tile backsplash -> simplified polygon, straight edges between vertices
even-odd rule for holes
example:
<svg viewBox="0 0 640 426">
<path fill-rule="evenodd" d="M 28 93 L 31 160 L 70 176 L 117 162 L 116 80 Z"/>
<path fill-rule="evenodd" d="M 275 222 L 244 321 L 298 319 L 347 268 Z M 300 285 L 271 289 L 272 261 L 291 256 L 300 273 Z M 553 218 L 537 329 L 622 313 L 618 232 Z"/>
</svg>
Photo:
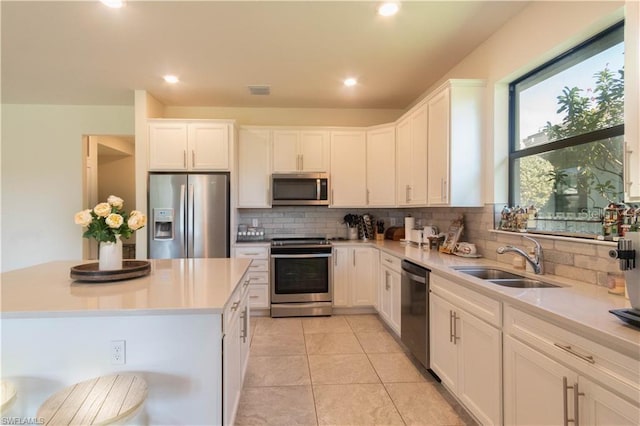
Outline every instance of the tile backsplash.
<svg viewBox="0 0 640 426">
<path fill-rule="evenodd" d="M 517 246 L 526 250 L 530 244 L 518 234 L 490 232 L 495 228 L 496 211 L 503 207 L 489 204 L 484 207 L 472 208 L 453 208 L 449 207 L 376 209 L 336 209 L 316 206 L 300 207 L 274 207 L 270 209 L 239 209 L 238 224 L 245 224 L 251 226 L 253 220 L 257 219 L 259 226 L 264 228 L 266 238 L 293 235 L 316 235 L 332 238 L 347 238 L 347 228 L 342 222 L 346 214 L 370 214 L 377 220 L 382 219 L 385 223 L 385 229 L 391 226 L 403 226 L 405 216 L 410 215 L 416 218 L 416 225 L 435 225 L 442 231 L 446 231 L 450 223 L 460 215 L 464 215 L 465 228 L 461 240 L 475 243 L 480 254 L 489 259 L 511 265 L 514 254 L 497 255 L 496 248 L 507 244 Z M 607 286 L 608 275 L 620 273 L 617 262 L 609 258 L 608 253 L 614 244 L 592 241 L 578 242 L 574 240 L 538 238 L 544 249 L 546 273 L 580 280 L 585 283 Z"/>
</svg>

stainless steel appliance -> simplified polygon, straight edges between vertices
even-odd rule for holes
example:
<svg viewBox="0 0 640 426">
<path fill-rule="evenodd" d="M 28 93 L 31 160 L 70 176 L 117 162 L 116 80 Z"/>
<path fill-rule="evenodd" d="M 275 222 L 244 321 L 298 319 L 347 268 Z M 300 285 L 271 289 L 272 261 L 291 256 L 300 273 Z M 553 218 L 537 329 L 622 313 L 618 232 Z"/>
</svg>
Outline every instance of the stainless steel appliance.
<svg viewBox="0 0 640 426">
<path fill-rule="evenodd" d="M 272 205 L 329 205 L 328 194 L 328 174 L 324 173 L 293 173 L 289 174 L 272 174 Z"/>
<path fill-rule="evenodd" d="M 323 238 L 298 237 L 300 238 L 272 238 L 271 255 L 271 317 L 308 316 L 322 316 L 331 315 L 332 309 L 333 284 L 331 263 L 332 253 L 332 247 L 329 241 Z"/>
<path fill-rule="evenodd" d="M 183 174 L 149 173 L 148 197 L 150 216 L 149 243 L 149 258 L 163 259 L 170 258 L 216 258 L 229 257 L 229 175 L 225 173 L 199 174 Z"/>
<path fill-rule="evenodd" d="M 425 368 L 429 369 L 429 286 L 429 270 L 403 259 L 402 264 L 401 293 L 401 340 Z"/>
</svg>

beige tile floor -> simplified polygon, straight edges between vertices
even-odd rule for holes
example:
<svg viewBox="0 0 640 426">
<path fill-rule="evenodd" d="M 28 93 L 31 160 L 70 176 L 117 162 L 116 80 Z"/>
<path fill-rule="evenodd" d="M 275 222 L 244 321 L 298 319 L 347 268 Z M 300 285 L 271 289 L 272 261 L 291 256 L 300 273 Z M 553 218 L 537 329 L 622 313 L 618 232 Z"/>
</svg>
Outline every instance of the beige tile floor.
<svg viewBox="0 0 640 426">
<path fill-rule="evenodd" d="M 236 425 L 458 425 L 476 424 L 471 418 L 424 368 L 417 366 L 375 314 L 306 318 L 252 318 L 252 337 L 249 363 L 236 419 Z"/>
</svg>

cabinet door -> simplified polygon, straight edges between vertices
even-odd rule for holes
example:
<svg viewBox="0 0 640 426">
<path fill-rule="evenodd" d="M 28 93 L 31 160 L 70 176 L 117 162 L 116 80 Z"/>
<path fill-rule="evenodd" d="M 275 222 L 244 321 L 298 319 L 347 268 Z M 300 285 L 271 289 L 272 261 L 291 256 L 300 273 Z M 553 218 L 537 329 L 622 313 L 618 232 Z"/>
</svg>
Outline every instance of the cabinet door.
<svg viewBox="0 0 640 426">
<path fill-rule="evenodd" d="M 278 130 L 273 132 L 273 173 L 286 173 L 299 171 L 299 164 L 300 160 L 298 150 L 299 132 L 295 131 Z"/>
<path fill-rule="evenodd" d="M 556 425 L 563 424 L 564 413 L 573 413 L 573 395 L 570 390 L 564 390 L 563 378 L 567 379 L 569 386 L 577 380 L 575 373 L 537 351 L 509 336 L 505 336 L 504 341 L 504 425 Z"/>
<path fill-rule="evenodd" d="M 188 132 L 189 162 L 191 170 L 229 170 L 229 125 L 217 123 L 190 123 L 188 127 Z"/>
<path fill-rule="evenodd" d="M 599 426 L 622 425 L 640 425 L 640 408 L 636 405 L 632 404 L 584 377 L 580 376 L 578 380 L 580 394 L 584 394 L 579 399 L 580 414 L 579 419 L 580 424 Z M 637 403 L 637 394 L 635 397 Z"/>
<path fill-rule="evenodd" d="M 377 253 L 374 249 L 365 247 L 353 248 L 353 272 L 350 277 L 351 285 L 351 301 L 353 306 L 373 306 L 375 303 L 375 285 L 374 270 L 375 262 L 374 258 Z"/>
<path fill-rule="evenodd" d="M 301 131 L 299 142 L 300 169 L 305 172 L 327 172 L 329 169 L 329 133 L 325 131 Z"/>
<path fill-rule="evenodd" d="M 348 132 L 331 132 L 331 159 L 330 163 L 331 171 L 331 205 L 337 207 L 357 207 L 366 205 L 366 136 L 364 131 L 352 131 Z"/>
<path fill-rule="evenodd" d="M 172 122 L 166 123 L 150 123 L 149 128 L 149 170 L 171 171 L 187 170 L 187 138 L 188 136 L 186 123 Z"/>
<path fill-rule="evenodd" d="M 349 274 L 351 266 L 350 262 L 351 254 L 351 249 L 346 247 L 334 247 L 333 252 L 333 305 L 337 307 L 344 307 L 349 306 L 349 299 L 350 287 Z"/>
<path fill-rule="evenodd" d="M 443 90 L 428 102 L 428 164 L 427 168 L 428 176 L 428 195 L 429 205 L 444 205 L 448 204 L 449 169 L 450 131 L 449 127 L 450 119 L 449 109 L 450 107 L 450 91 L 448 88 Z M 457 155 L 464 155 L 464 153 L 460 153 Z"/>
<path fill-rule="evenodd" d="M 224 334 L 223 343 L 223 424 L 228 425 L 233 423 L 240 394 L 242 385 L 241 378 L 242 371 L 241 360 L 242 355 L 241 351 L 238 315 L 234 315 L 234 318 L 230 324 L 229 330 Z"/>
<path fill-rule="evenodd" d="M 374 130 L 367 132 L 366 151 L 367 159 L 366 163 L 367 177 L 367 204 L 370 206 L 391 206 L 395 205 L 395 193 L 396 189 L 395 174 L 396 169 L 395 150 L 395 128 L 391 126 L 384 128 Z"/>
<path fill-rule="evenodd" d="M 411 146 L 410 167 L 411 179 L 410 177 L 409 201 L 410 205 L 427 205 L 427 106 L 423 105 L 411 115 Z"/>
<path fill-rule="evenodd" d="M 456 327 L 458 358 L 458 377 L 457 396 L 470 411 L 479 419 L 481 424 L 502 424 L 502 402 L 501 387 L 502 380 L 501 331 L 460 309 L 455 310 L 460 318 Z"/>
<path fill-rule="evenodd" d="M 379 313 L 382 318 L 390 325 L 392 320 L 391 315 L 392 286 L 392 279 L 391 275 L 392 271 L 386 267 L 380 267 L 379 286 Z"/>
<path fill-rule="evenodd" d="M 401 274 L 396 271 L 390 271 L 391 297 L 391 326 L 398 335 L 402 334 L 401 333 Z"/>
<path fill-rule="evenodd" d="M 456 392 L 457 376 L 458 355 L 456 346 L 453 340 L 453 315 L 455 311 L 455 307 L 444 299 L 432 292 L 430 295 L 429 303 L 430 311 L 429 315 L 430 345 L 430 364 L 431 368 L 450 389 Z"/>
<path fill-rule="evenodd" d="M 270 159 L 271 150 L 269 130 L 247 129 L 241 129 L 240 132 L 238 146 L 238 177 L 239 181 L 238 190 L 238 207 L 268 208 L 271 206 L 270 191 L 270 180 L 271 176 Z"/>
<path fill-rule="evenodd" d="M 405 205 L 409 205 L 409 191 L 411 175 L 411 123 L 409 119 L 405 119 L 397 125 L 396 130 L 396 183 L 397 187 L 396 196 L 397 204 L 401 206 Z"/>
</svg>

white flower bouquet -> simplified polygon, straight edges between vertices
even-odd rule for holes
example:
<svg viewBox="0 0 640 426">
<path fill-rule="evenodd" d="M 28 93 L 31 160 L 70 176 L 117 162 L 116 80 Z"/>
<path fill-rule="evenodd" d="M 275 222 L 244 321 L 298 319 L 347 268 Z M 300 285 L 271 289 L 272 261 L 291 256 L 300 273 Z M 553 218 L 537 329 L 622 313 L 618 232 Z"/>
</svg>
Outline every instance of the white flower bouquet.
<svg viewBox="0 0 640 426">
<path fill-rule="evenodd" d="M 83 235 L 86 238 L 94 238 L 99 242 L 116 242 L 118 236 L 127 239 L 137 230 L 145 226 L 147 218 L 141 211 L 134 210 L 128 215 L 123 209 L 124 203 L 122 199 L 116 196 L 110 195 L 106 202 L 99 203 L 92 209 L 87 209 L 76 213 L 74 219 L 76 224 L 80 225 L 87 228 Z"/>
</svg>

